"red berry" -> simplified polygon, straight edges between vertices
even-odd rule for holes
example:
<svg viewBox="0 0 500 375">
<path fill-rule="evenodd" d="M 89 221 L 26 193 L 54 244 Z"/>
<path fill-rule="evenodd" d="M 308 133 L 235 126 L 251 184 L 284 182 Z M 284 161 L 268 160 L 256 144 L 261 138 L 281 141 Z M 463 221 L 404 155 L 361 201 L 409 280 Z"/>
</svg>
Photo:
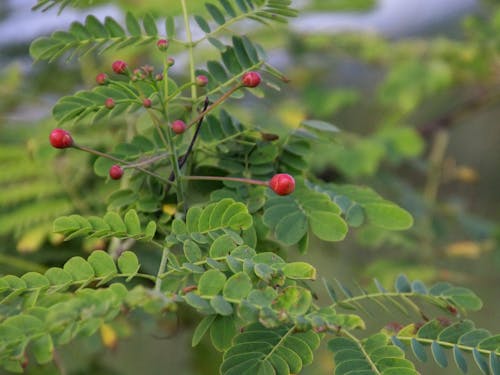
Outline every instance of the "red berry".
<svg viewBox="0 0 500 375">
<path fill-rule="evenodd" d="M 157 48 L 161 51 L 163 52 L 167 50 L 169 45 L 169 41 L 165 39 L 159 39 L 157 42 Z"/>
<path fill-rule="evenodd" d="M 123 74 L 126 73 L 127 69 L 127 63 L 121 60 L 115 60 L 112 65 L 112 69 L 115 73 L 119 74 Z"/>
<path fill-rule="evenodd" d="M 172 122 L 171 127 L 174 133 L 179 134 L 180 134 L 184 133 L 186 129 L 186 125 L 184 121 L 180 120 L 176 120 Z"/>
<path fill-rule="evenodd" d="M 204 75 L 198 75 L 195 80 L 196 85 L 200 87 L 203 87 L 207 85 L 209 80 L 208 81 L 208 77 Z"/>
<path fill-rule="evenodd" d="M 115 102 L 113 98 L 107 98 L 104 103 L 105 107 L 109 109 L 113 109 L 115 106 Z"/>
<path fill-rule="evenodd" d="M 108 78 L 107 74 L 103 73 L 99 73 L 96 77 L 96 83 L 100 85 L 104 85 L 108 82 Z"/>
<path fill-rule="evenodd" d="M 255 87 L 259 85 L 261 81 L 261 77 L 259 73 L 255 71 L 251 71 L 246 73 L 242 76 L 242 82 L 245 87 L 251 87 L 251 88 Z"/>
<path fill-rule="evenodd" d="M 269 186 L 276 194 L 281 195 L 288 195 L 292 193 L 295 189 L 295 180 L 291 175 L 282 173 L 281 174 L 277 174 L 273 176 L 269 182 Z"/>
<path fill-rule="evenodd" d="M 145 98 L 143 101 L 143 106 L 146 108 L 150 108 L 152 105 L 152 100 L 148 98 Z"/>
<path fill-rule="evenodd" d="M 61 149 L 71 147 L 73 144 L 73 140 L 70 134 L 70 133 L 65 130 L 57 128 L 53 130 L 50 134 L 49 138 L 50 142 L 53 147 Z"/>
<path fill-rule="evenodd" d="M 114 165 L 110 168 L 109 172 L 109 176 L 111 177 L 111 179 L 117 180 L 121 178 L 124 172 L 122 168 L 118 165 Z"/>
</svg>

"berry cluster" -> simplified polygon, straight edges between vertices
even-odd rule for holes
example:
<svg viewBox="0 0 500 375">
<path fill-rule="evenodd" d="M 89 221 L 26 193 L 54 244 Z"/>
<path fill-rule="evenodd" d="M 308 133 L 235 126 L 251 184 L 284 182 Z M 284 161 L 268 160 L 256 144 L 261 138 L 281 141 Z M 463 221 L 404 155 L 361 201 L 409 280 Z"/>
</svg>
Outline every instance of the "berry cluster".
<svg viewBox="0 0 500 375">
<path fill-rule="evenodd" d="M 180 119 L 170 122 L 170 128 L 173 134 L 178 135 L 185 133 L 188 128 L 198 122 L 198 129 L 194 134 L 187 153 L 179 161 L 180 168 L 188 157 L 198 133 L 204 115 L 230 96 L 236 90 L 241 87 L 253 88 L 258 86 L 262 79 L 260 74 L 255 71 L 247 71 L 241 77 L 241 81 L 218 100 L 210 106 L 207 98 L 204 110 L 197 119 L 188 124 Z M 274 175 L 268 182 L 242 178 L 206 176 L 182 176 L 186 179 L 228 180 L 251 184 L 269 186 L 277 195 L 289 195 L 295 190 L 295 182 L 292 176 L 282 173 Z M 163 80 L 163 72 L 155 74 L 152 66 L 146 65 L 131 71 L 127 63 L 122 60 L 115 60 L 111 67 L 115 74 L 127 76 L 132 83 L 141 80 L 147 80 L 152 83 Z M 85 146 L 76 144 L 68 131 L 59 128 L 52 131 L 49 138 L 52 146 L 56 148 L 62 149 L 71 147 L 119 162 L 119 159 Z M 109 177 L 114 180 L 121 179 L 126 168 L 136 169 L 160 179 L 162 178 L 142 166 L 155 162 L 158 157 L 152 157 L 148 160 L 143 160 L 139 163 L 129 163 L 120 160 L 121 165 L 115 164 L 109 169 Z M 105 73 L 99 73 L 94 80 L 99 85 L 106 85 L 114 81 Z M 209 78 L 204 75 L 198 75 L 192 84 L 202 88 L 209 84 Z M 148 110 L 155 110 L 153 99 L 146 97 L 141 99 L 142 106 Z M 165 53 L 168 49 L 169 41 L 161 38 L 157 43 L 158 50 Z M 103 104 L 105 108 L 112 109 L 118 104 L 114 98 L 110 97 L 105 99 Z M 165 59 L 165 70 L 175 64 L 174 58 L 169 57 Z M 161 179 L 167 183 L 173 183 L 173 173 L 168 180 Z"/>
</svg>

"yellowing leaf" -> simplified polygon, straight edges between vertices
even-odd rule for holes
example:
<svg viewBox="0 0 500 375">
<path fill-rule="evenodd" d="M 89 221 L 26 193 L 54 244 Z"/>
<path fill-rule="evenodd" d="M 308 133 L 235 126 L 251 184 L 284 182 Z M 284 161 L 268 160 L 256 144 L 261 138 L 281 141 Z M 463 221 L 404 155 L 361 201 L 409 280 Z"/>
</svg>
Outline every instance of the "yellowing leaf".
<svg viewBox="0 0 500 375">
<path fill-rule="evenodd" d="M 108 324 L 102 324 L 100 327 L 100 331 L 101 339 L 103 343 L 104 346 L 111 349 L 115 349 L 117 345 L 118 338 L 115 330 Z"/>
<path fill-rule="evenodd" d="M 450 244 L 446 247 L 445 251 L 448 256 L 455 257 L 461 257 L 473 259 L 477 259 L 480 255 L 481 251 L 481 247 L 478 243 L 471 241 L 460 241 L 462 242 L 457 242 Z"/>
<path fill-rule="evenodd" d="M 162 208 L 163 212 L 171 216 L 174 216 L 177 211 L 176 209 L 176 205 L 172 204 L 164 204 Z"/>
</svg>

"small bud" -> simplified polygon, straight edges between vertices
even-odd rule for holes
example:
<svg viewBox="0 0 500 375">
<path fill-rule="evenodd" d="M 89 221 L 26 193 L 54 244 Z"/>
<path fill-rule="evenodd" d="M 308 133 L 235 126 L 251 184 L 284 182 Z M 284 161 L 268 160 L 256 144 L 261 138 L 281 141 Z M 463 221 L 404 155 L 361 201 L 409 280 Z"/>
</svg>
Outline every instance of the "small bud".
<svg viewBox="0 0 500 375">
<path fill-rule="evenodd" d="M 104 103 L 105 107 L 109 109 L 113 109 L 115 106 L 115 102 L 113 98 L 107 98 Z"/>
<path fill-rule="evenodd" d="M 98 73 L 95 79 L 97 84 L 101 85 L 105 85 L 108 81 L 108 77 L 107 74 L 103 73 Z"/>
<path fill-rule="evenodd" d="M 161 73 L 159 73 L 155 75 L 155 80 L 158 81 L 162 81 L 163 79 L 163 74 Z"/>
<path fill-rule="evenodd" d="M 115 60 L 112 65 L 112 69 L 115 73 L 120 74 L 125 74 L 127 70 L 127 63 L 121 60 Z"/>
<path fill-rule="evenodd" d="M 152 100 L 148 98 L 145 98 L 143 101 L 143 106 L 146 108 L 150 108 L 152 105 Z"/>
<path fill-rule="evenodd" d="M 195 84 L 199 87 L 203 87 L 207 85 L 209 80 L 208 81 L 208 77 L 204 75 L 197 75 L 195 79 Z"/>
<path fill-rule="evenodd" d="M 51 144 L 54 148 L 64 149 L 65 148 L 71 147 L 73 144 L 73 140 L 70 134 L 70 133 L 65 130 L 57 128 L 50 133 L 49 140 Z"/>
<path fill-rule="evenodd" d="M 175 134 L 180 134 L 184 133 L 186 129 L 186 125 L 184 121 L 180 120 L 176 120 L 172 122 L 171 127 L 172 129 Z"/>
<path fill-rule="evenodd" d="M 122 178 L 124 172 L 122 168 L 118 165 L 114 165 L 110 168 L 109 173 L 110 178 L 116 180 L 121 179 L 121 176 Z"/>
<path fill-rule="evenodd" d="M 145 65 L 141 67 L 142 71 L 147 75 L 149 76 L 150 75 L 154 72 L 154 67 L 150 65 Z"/>
<path fill-rule="evenodd" d="M 276 194 L 281 195 L 288 195 L 292 193 L 295 189 L 295 180 L 291 175 L 282 173 L 281 174 L 277 174 L 273 176 L 269 182 L 269 186 Z"/>
<path fill-rule="evenodd" d="M 251 71 L 246 73 L 242 76 L 242 82 L 245 87 L 249 87 L 251 88 L 256 87 L 260 84 L 261 80 L 261 77 L 259 73 L 255 71 Z"/>
<path fill-rule="evenodd" d="M 168 51 L 167 50 L 169 45 L 169 41 L 166 39 L 159 39 L 157 42 L 157 48 L 162 52 Z"/>
<path fill-rule="evenodd" d="M 175 63 L 175 59 L 171 57 L 167 58 L 167 65 L 168 67 L 172 67 Z"/>
</svg>

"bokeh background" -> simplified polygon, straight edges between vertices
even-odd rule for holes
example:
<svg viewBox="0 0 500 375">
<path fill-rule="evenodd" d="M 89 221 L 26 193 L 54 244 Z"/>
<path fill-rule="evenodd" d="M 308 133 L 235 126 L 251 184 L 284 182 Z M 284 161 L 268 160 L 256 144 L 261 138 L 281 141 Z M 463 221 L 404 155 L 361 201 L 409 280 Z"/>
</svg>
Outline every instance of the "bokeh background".
<svg viewBox="0 0 500 375">
<path fill-rule="evenodd" d="M 230 103 L 228 108 L 246 120 L 276 131 L 295 127 L 306 117 L 332 122 L 342 130 L 336 143 L 319 145 L 314 155 L 312 172 L 329 182 L 365 184 L 411 211 L 417 221 L 408 232 L 371 232 L 368 227 L 351 232 L 347 240 L 333 246 L 315 242 L 306 256 L 323 277 L 367 285 L 374 276 L 389 286 L 399 272 L 426 282 L 445 281 L 461 284 L 475 291 L 486 302 L 482 311 L 470 315 L 479 327 L 500 331 L 500 252 L 498 247 L 500 214 L 500 8 L 495 1 L 465 0 L 295 0 L 302 14 L 288 25 L 270 30 L 253 23 L 244 24 L 245 30 L 269 50 L 270 61 L 292 80 L 281 92 L 268 91 L 265 100 L 253 99 Z M 99 57 L 89 56 L 79 61 L 34 64 L 29 55 L 29 43 L 35 38 L 63 28 L 93 12 L 101 21 L 107 14 L 121 21 L 125 10 L 162 15 L 179 13 L 180 5 L 174 0 L 81 1 L 85 8 L 68 8 L 59 16 L 56 9 L 43 13 L 30 11 L 36 0 L 0 0 L 0 220 L 0 274 L 17 274 L 61 264 L 75 254 L 81 255 L 105 244 L 88 241 L 64 243 L 50 232 L 52 219 L 67 213 L 102 214 L 111 188 L 93 174 L 91 161 L 84 155 L 72 155 L 62 161 L 48 145 L 47 134 L 55 126 L 50 109 L 60 96 L 92 86 L 95 75 L 118 57 L 139 63 L 158 62 L 159 55 L 146 49 L 112 52 Z M 68 374 L 168 374 L 195 375 L 216 373 L 220 355 L 212 351 L 207 342 L 192 350 L 190 343 L 195 318 L 186 313 L 180 321 L 174 315 L 156 319 L 136 313 L 130 321 L 119 321 L 112 327 L 123 338 L 114 348 L 104 345 L 100 335 L 66 346 L 57 354 Z M 102 147 L 116 142 L 113 128 L 75 129 L 80 139 L 90 142 L 98 138 Z M 314 365 L 304 369 L 304 374 L 331 374 L 332 359 L 329 353 L 321 350 Z M 380 312 L 367 320 L 374 331 L 393 321 L 404 323 L 407 317 Z M 457 374 L 456 368 L 445 369 L 419 364 L 422 374 Z M 186 78 L 186 56 L 179 52 L 173 74 Z M 55 367 L 31 367 L 28 374 L 55 374 Z M 200 1 L 191 1 L 190 8 L 199 14 L 204 12 Z M 211 49 L 198 51 L 200 61 L 210 57 Z M 297 251 L 290 249 L 290 258 L 300 258 Z M 156 260 L 143 257 L 146 266 Z"/>
</svg>

